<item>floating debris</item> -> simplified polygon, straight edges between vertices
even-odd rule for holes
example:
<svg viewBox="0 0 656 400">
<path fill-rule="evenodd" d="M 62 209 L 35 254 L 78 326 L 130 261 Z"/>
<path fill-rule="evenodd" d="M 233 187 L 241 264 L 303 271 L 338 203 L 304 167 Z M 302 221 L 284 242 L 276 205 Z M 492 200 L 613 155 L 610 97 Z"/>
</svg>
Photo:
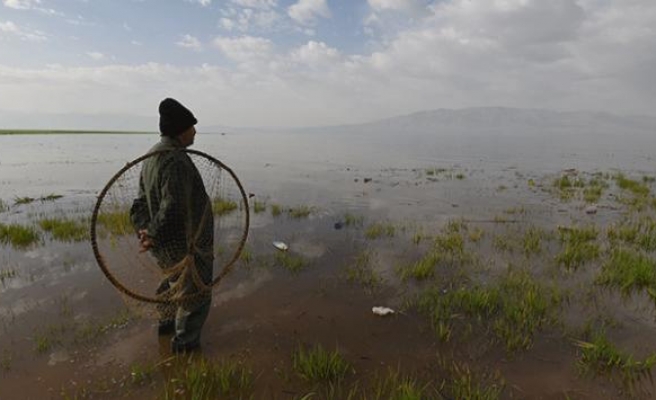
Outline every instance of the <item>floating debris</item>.
<svg viewBox="0 0 656 400">
<path fill-rule="evenodd" d="M 372 312 L 376 315 L 381 316 L 385 316 L 394 314 L 395 312 L 393 309 L 386 307 L 377 306 L 372 308 Z"/>
<path fill-rule="evenodd" d="M 286 243 L 279 241 L 275 241 L 271 243 L 274 244 L 272 245 L 278 249 L 278 250 L 282 251 L 286 251 L 288 250 L 288 246 Z"/>
</svg>

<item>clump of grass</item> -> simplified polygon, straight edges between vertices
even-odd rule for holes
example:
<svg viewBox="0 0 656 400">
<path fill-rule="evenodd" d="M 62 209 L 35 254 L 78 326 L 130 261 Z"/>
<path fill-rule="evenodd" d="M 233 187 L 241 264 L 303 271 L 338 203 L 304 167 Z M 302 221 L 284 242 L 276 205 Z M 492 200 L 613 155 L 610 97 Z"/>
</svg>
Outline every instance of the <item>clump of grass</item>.
<svg viewBox="0 0 656 400">
<path fill-rule="evenodd" d="M 384 236 L 389 237 L 393 237 L 395 234 L 395 226 L 390 223 L 385 223 L 377 222 L 368 226 L 365 231 L 365 237 L 368 239 L 376 239 L 380 238 Z"/>
<path fill-rule="evenodd" d="M 298 273 L 307 267 L 307 262 L 302 257 L 293 255 L 287 251 L 282 252 L 277 252 L 275 258 L 276 262 L 283 267 L 289 271 L 294 274 Z"/>
<path fill-rule="evenodd" d="M 267 203 L 265 201 L 261 201 L 255 200 L 253 204 L 253 210 L 255 214 L 257 214 L 265 212 L 267 207 Z"/>
<path fill-rule="evenodd" d="M 87 224 L 78 221 L 60 218 L 47 218 L 39 221 L 38 223 L 41 228 L 47 232 L 51 233 L 52 237 L 56 240 L 67 242 L 76 242 L 86 240 L 88 237 L 88 231 Z"/>
<path fill-rule="evenodd" d="M 500 235 L 496 235 L 493 240 L 493 245 L 495 249 L 501 252 L 507 252 L 511 253 L 515 250 L 515 245 L 513 241 L 507 236 Z"/>
<path fill-rule="evenodd" d="M 44 196 L 42 196 L 38 199 L 43 202 L 46 201 L 54 201 L 63 197 L 64 196 L 52 193 Z"/>
<path fill-rule="evenodd" d="M 185 367 L 178 370 L 165 386 L 162 398 L 169 399 L 179 398 L 186 399 L 251 399 L 254 379 L 252 372 L 242 365 L 232 362 L 226 362 L 214 363 L 205 359 L 196 362 L 190 358 L 188 363 Z"/>
<path fill-rule="evenodd" d="M 105 228 L 109 232 L 114 235 L 118 235 L 119 236 L 134 233 L 134 228 L 130 219 L 129 211 L 116 210 L 100 213 L 97 215 L 97 223 Z"/>
<path fill-rule="evenodd" d="M 237 202 L 227 199 L 219 198 L 215 198 L 212 203 L 212 210 L 214 214 L 220 216 L 229 214 L 236 210 L 237 210 L 238 206 Z"/>
<path fill-rule="evenodd" d="M 342 356 L 338 350 L 330 351 L 325 350 L 321 345 L 317 345 L 311 348 L 306 348 L 299 346 L 295 351 L 292 357 L 293 370 L 304 380 L 314 384 L 332 384 L 337 383 L 341 380 L 348 374 L 354 372 L 353 368 Z"/>
<path fill-rule="evenodd" d="M 556 257 L 556 262 L 568 270 L 575 270 L 587 262 L 598 258 L 600 254 L 600 249 L 599 244 L 595 242 L 598 236 L 599 232 L 596 227 L 579 228 L 577 227 L 558 227 L 560 241 L 564 244 L 564 249 Z"/>
<path fill-rule="evenodd" d="M 530 227 L 525 233 L 522 239 L 522 246 L 524 254 L 528 256 L 541 253 L 542 247 L 542 241 L 545 237 L 545 233 L 542 229 L 535 227 Z"/>
<path fill-rule="evenodd" d="M 355 282 L 359 283 L 368 290 L 373 290 L 382 283 L 382 278 L 377 274 L 371 264 L 373 255 L 370 251 L 364 251 L 357 255 L 353 264 L 348 267 L 346 271 L 347 275 L 347 279 L 351 282 Z"/>
<path fill-rule="evenodd" d="M 400 276 L 403 281 L 405 281 L 409 278 L 413 278 L 420 281 L 433 277 L 435 273 L 435 267 L 441 260 L 440 254 L 434 251 L 430 251 L 422 258 L 414 263 L 407 266 L 404 266 L 399 269 Z"/>
<path fill-rule="evenodd" d="M 498 373 L 494 374 L 475 374 L 467 364 L 453 361 L 448 365 L 442 360 L 442 368 L 445 369 L 449 379 L 444 379 L 441 384 L 441 398 L 448 394 L 448 398 L 459 399 L 486 400 L 496 400 L 501 398 L 501 395 L 505 387 L 505 383 Z"/>
<path fill-rule="evenodd" d="M 623 173 L 618 173 L 614 178 L 619 188 L 623 190 L 627 190 L 631 192 L 637 196 L 647 196 L 650 194 L 650 190 L 647 185 L 636 180 L 631 179 L 627 178 Z"/>
<path fill-rule="evenodd" d="M 348 399 L 377 400 L 419 400 L 436 399 L 441 398 L 431 383 L 421 383 L 417 378 L 401 373 L 400 368 L 394 369 L 390 368 L 386 374 L 382 376 L 377 374 L 370 389 L 361 393 L 354 391 L 350 392 L 351 396 Z"/>
<path fill-rule="evenodd" d="M 556 321 L 555 309 L 560 306 L 562 299 L 560 292 L 554 287 L 543 286 L 536 281 L 525 271 L 517 271 L 510 269 L 499 283 L 487 286 L 478 285 L 445 292 L 437 288 L 428 289 L 421 293 L 416 302 L 420 311 L 428 315 L 436 333 L 441 340 L 446 341 L 450 339 L 454 330 L 463 324 L 481 323 L 494 334 L 495 340 L 503 343 L 508 351 L 531 348 L 535 332 Z M 462 316 L 468 317 L 468 322 L 462 322 Z"/>
<path fill-rule="evenodd" d="M 626 221 L 620 224 L 610 227 L 607 232 L 607 235 L 610 241 L 614 243 L 619 241 L 636 246 L 646 251 L 650 252 L 656 250 L 656 220 L 647 216 L 635 221 Z"/>
<path fill-rule="evenodd" d="M 249 247 L 244 247 L 239 257 L 240 261 L 244 263 L 245 264 L 249 264 L 252 262 L 253 258 L 253 254 Z"/>
<path fill-rule="evenodd" d="M 156 370 L 156 366 L 152 365 L 132 364 L 130 367 L 130 379 L 132 384 L 139 386 L 149 382 L 153 381 Z"/>
<path fill-rule="evenodd" d="M 656 177 L 650 176 L 643 176 L 642 179 L 643 183 L 648 184 L 656 182 Z"/>
<path fill-rule="evenodd" d="M 7 225 L 0 222 L 0 243 L 9 244 L 15 248 L 20 249 L 25 249 L 35 244 L 39 241 L 40 237 L 35 228 L 16 224 L 11 224 Z"/>
<path fill-rule="evenodd" d="M 362 216 L 358 216 L 348 213 L 347 212 L 344 216 L 344 225 L 349 226 L 362 227 L 364 223 L 364 217 Z"/>
<path fill-rule="evenodd" d="M 482 228 L 478 227 L 476 227 L 469 231 L 468 236 L 471 242 L 477 243 L 482 239 L 485 234 L 485 232 Z"/>
<path fill-rule="evenodd" d="M 656 261 L 645 254 L 640 253 L 633 250 L 620 248 L 613 251 L 608 261 L 603 265 L 600 273 L 596 280 L 598 284 L 619 289 L 624 296 L 629 296 L 633 291 L 647 290 L 650 294 L 653 300 L 656 301 Z"/>
<path fill-rule="evenodd" d="M 583 191 L 583 197 L 585 202 L 588 203 L 597 203 L 598 201 L 601 197 L 603 193 L 603 187 L 599 186 L 588 186 L 590 187 L 586 187 Z"/>
<path fill-rule="evenodd" d="M 598 333 L 593 336 L 592 341 L 579 341 L 576 343 L 580 350 L 580 353 L 577 362 L 579 369 L 582 373 L 595 373 L 595 374 L 611 376 L 619 374 L 623 384 L 632 391 L 641 380 L 648 378 L 651 382 L 652 376 L 651 371 L 656 363 L 656 354 L 652 354 L 643 360 L 637 360 L 616 348 L 606 337 L 603 333 Z"/>
<path fill-rule="evenodd" d="M 271 214 L 274 218 L 275 217 L 279 216 L 282 212 L 282 206 L 281 206 L 277 204 L 271 204 L 270 207 Z"/>
<path fill-rule="evenodd" d="M 462 173 L 457 173 L 455 176 L 455 178 L 459 180 L 463 180 L 465 179 L 465 175 Z"/>
<path fill-rule="evenodd" d="M 306 218 L 311 214 L 313 210 L 312 207 L 301 205 L 302 206 L 293 207 L 287 210 L 289 216 L 296 219 Z"/>
<path fill-rule="evenodd" d="M 13 279 L 16 275 L 16 271 L 13 269 L 3 269 L 1 270 L 0 271 L 0 283 L 4 283 L 5 280 Z"/>
<path fill-rule="evenodd" d="M 9 210 L 9 206 L 4 200 L 0 199 L 0 213 L 5 212 Z"/>
<path fill-rule="evenodd" d="M 36 201 L 36 199 L 32 197 L 26 196 L 22 197 L 18 197 L 14 198 L 14 205 L 20 205 L 29 204 L 35 201 Z"/>
<path fill-rule="evenodd" d="M 418 228 L 413 235 L 411 239 L 412 243 L 416 245 L 419 245 L 422 241 L 428 237 L 423 231 L 423 229 L 419 228 Z"/>
<path fill-rule="evenodd" d="M 53 341 L 50 336 L 44 335 L 36 335 L 34 339 L 35 343 L 35 350 L 39 355 L 48 351 L 53 347 L 55 343 Z"/>
</svg>

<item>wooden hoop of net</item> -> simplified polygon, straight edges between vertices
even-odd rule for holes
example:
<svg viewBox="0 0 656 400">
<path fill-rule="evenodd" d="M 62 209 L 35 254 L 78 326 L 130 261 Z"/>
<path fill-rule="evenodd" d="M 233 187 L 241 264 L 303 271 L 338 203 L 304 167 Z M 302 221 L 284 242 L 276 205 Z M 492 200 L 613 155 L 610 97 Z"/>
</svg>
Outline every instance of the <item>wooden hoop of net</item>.
<svg viewBox="0 0 656 400">
<path fill-rule="evenodd" d="M 236 174 L 222 162 L 203 152 L 187 149 L 153 151 L 128 163 L 111 178 L 99 194 L 91 217 L 90 236 L 95 259 L 103 273 L 115 288 L 132 299 L 151 304 L 191 303 L 207 297 L 208 293 L 229 273 L 239 258 L 247 238 L 250 220 L 247 196 Z M 138 195 L 138 189 L 141 184 L 141 170 L 148 161 L 170 155 L 179 156 L 191 160 L 203 181 L 203 185 L 210 203 L 213 235 L 223 247 L 212 244 L 212 261 L 210 278 L 201 279 L 194 264 L 199 259 L 192 254 L 197 251 L 195 241 L 200 237 L 200 228 L 189 237 L 193 239 L 186 256 L 163 269 L 157 258 L 137 251 L 138 241 L 134 225 L 131 221 L 131 204 Z M 192 294 L 168 296 L 148 295 L 156 291 L 148 285 L 145 269 L 159 276 L 185 274 L 187 280 L 195 285 L 196 289 Z M 202 222 L 207 223 L 204 212 Z M 130 274 L 135 273 L 134 280 Z M 112 253 L 111 257 L 104 253 Z"/>
</svg>

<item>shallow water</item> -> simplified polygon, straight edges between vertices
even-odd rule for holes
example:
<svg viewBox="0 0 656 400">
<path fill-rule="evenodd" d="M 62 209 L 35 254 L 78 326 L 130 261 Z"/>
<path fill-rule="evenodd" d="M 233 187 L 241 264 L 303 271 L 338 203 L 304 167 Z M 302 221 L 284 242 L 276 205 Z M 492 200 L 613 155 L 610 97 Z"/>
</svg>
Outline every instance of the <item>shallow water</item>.
<svg viewBox="0 0 656 400">
<path fill-rule="evenodd" d="M 576 292 L 592 282 L 599 263 L 570 276 L 553 272 L 553 254 L 559 246 L 555 240 L 546 245 L 545 256 L 526 260 L 516 253 L 496 251 L 493 236 L 514 235 L 531 225 L 554 231 L 558 225 L 593 224 L 603 227 L 621 219 L 625 212 L 607 193 L 599 203 L 599 213 L 587 216 L 580 201 L 563 202 L 549 191 L 552 180 L 569 167 L 590 173 L 620 171 L 635 177 L 654 174 L 650 149 L 656 148 L 656 137 L 630 140 L 620 137 L 541 137 L 523 138 L 477 134 L 466 135 L 382 137 L 370 134 L 346 135 L 270 133 L 217 135 L 199 133 L 194 147 L 222 160 L 237 173 L 246 190 L 258 199 L 287 206 L 306 205 L 316 207 L 309 219 L 275 218 L 269 212 L 253 214 L 248 246 L 255 260 L 241 266 L 216 290 L 212 312 L 204 331 L 203 354 L 214 359 L 238 359 L 260 368 L 256 398 L 293 398 L 304 393 L 302 385 L 282 379 L 271 370 L 289 368 L 289 357 L 297 343 L 337 345 L 364 375 L 398 365 L 419 376 L 435 362 L 435 354 L 455 353 L 464 359 L 473 359 L 480 368 L 499 370 L 510 385 L 503 398 L 562 398 L 565 392 L 576 398 L 618 398 L 618 388 L 606 380 L 580 377 L 576 370 L 576 349 L 566 335 L 554 328 L 539 334 L 531 351 L 510 358 L 496 346 L 474 342 L 458 344 L 438 342 L 426 318 L 411 311 L 390 319 L 375 318 L 369 309 L 376 304 L 402 309 L 409 294 L 421 288 L 421 284 L 401 281 L 397 272 L 399 265 L 419 259 L 428 248 L 427 241 L 414 245 L 410 239 L 419 229 L 433 236 L 450 220 L 465 218 L 470 226 L 485 230 L 486 236 L 479 244 L 467 244 L 482 261 L 482 267 L 469 278 L 485 282 L 507 268 L 508 263 L 530 263 L 538 274 Z M 124 378 L 135 363 L 155 362 L 169 358 L 165 344 L 159 349 L 150 319 L 136 319 L 117 324 L 124 303 L 97 268 L 88 243 L 46 242 L 24 251 L 2 246 L 0 270 L 13 269 L 17 275 L 0 283 L 0 358 L 0 399 L 59 398 L 63 387 L 68 393 L 83 386 L 99 397 L 154 398 L 153 388 L 127 388 Z M 0 136 L 0 198 L 10 205 L 16 197 L 39 197 L 53 193 L 65 196 L 59 200 L 11 206 L 9 211 L 0 214 L 0 222 L 29 222 L 51 214 L 89 216 L 99 190 L 119 168 L 145 152 L 157 139 L 156 135 L 104 135 L 50 135 Z M 628 301 L 613 294 L 595 293 L 598 305 L 591 309 L 614 319 L 621 325 L 611 333 L 615 343 L 641 357 L 656 350 L 653 304 L 640 296 Z M 372 292 L 345 279 L 345 270 L 364 251 L 371 251 L 373 269 L 384 282 Z M 290 274 L 273 261 L 276 250 L 270 245 L 275 239 L 287 242 L 292 254 L 302 257 L 310 265 L 298 275 Z M 375 221 L 390 221 L 398 227 L 393 238 L 366 240 L 364 228 Z M 563 319 L 575 330 L 591 312 L 590 306 L 575 304 L 565 309 Z M 363 226 L 343 226 L 345 213 L 364 217 Z M 41 337 L 52 338 L 47 351 L 36 350 Z M 428 168 L 445 168 L 446 172 L 428 175 Z M 515 215 L 503 212 L 520 206 L 524 211 Z M 100 332 L 84 328 L 95 324 L 106 328 Z M 499 214 L 509 221 L 498 222 Z"/>
</svg>

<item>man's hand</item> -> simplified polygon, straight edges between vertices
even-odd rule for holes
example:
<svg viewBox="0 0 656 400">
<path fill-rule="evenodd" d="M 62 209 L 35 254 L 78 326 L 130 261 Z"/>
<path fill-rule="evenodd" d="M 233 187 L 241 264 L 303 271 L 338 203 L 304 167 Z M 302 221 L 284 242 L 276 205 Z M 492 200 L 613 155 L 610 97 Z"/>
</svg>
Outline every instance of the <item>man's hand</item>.
<svg viewBox="0 0 656 400">
<path fill-rule="evenodd" d="M 152 239 L 148 236 L 148 230 L 146 229 L 142 229 L 137 232 L 138 233 L 138 237 L 140 244 L 140 248 L 139 252 L 142 253 L 147 251 L 154 246 Z"/>
</svg>

